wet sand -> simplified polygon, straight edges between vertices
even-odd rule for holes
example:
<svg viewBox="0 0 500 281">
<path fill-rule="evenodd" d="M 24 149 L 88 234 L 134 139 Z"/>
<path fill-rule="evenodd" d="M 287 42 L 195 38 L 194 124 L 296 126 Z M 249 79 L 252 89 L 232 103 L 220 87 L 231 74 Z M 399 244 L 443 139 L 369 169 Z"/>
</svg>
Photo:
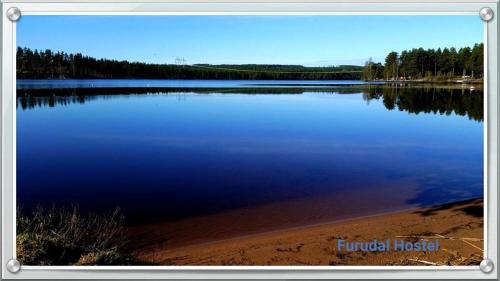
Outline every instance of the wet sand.
<svg viewBox="0 0 500 281">
<path fill-rule="evenodd" d="M 483 199 L 475 199 L 427 208 L 414 208 L 408 210 L 372 215 L 366 215 L 327 222 L 316 223 L 312 225 L 291 221 L 287 228 L 267 226 L 258 230 L 248 226 L 264 225 L 271 217 L 261 217 L 262 222 L 252 221 L 247 223 L 240 221 L 242 215 L 215 215 L 173 223 L 137 227 L 129 229 L 130 249 L 136 257 L 145 262 L 166 265 L 466 265 L 477 264 L 482 260 L 483 248 Z M 391 250 L 383 252 L 346 251 L 337 249 L 339 239 L 354 242 L 368 242 L 376 239 L 380 241 L 391 240 L 404 240 L 409 242 L 432 241 L 439 240 L 440 248 L 436 251 L 397 251 Z M 302 210 L 299 202 L 295 202 L 297 213 Z M 261 208 L 261 211 L 265 212 L 267 208 Z M 230 219 L 235 221 L 228 223 Z"/>
<path fill-rule="evenodd" d="M 357 189 L 353 188 L 346 188 L 342 193 L 324 194 L 320 196 L 309 196 L 302 198 L 275 202 L 198 216 L 190 217 L 179 220 L 137 226 L 129 228 L 128 233 L 132 250 L 148 248 L 166 248 L 170 249 L 203 243 L 273 231 L 322 223 L 328 223 L 341 220 L 408 209 L 412 207 L 404 203 L 409 198 L 417 198 L 416 188 L 412 187 L 402 189 L 400 181 L 388 182 L 377 188 L 373 186 L 362 186 Z"/>
</svg>

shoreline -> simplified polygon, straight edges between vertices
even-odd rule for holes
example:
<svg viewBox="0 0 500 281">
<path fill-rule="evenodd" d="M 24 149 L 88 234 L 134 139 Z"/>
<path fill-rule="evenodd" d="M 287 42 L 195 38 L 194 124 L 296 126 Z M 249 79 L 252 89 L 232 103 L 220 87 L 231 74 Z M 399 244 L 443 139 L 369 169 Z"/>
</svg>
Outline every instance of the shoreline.
<svg viewBox="0 0 500 281">
<path fill-rule="evenodd" d="M 209 94 L 214 93 L 254 94 L 302 94 L 309 91 L 320 92 L 351 93 L 359 93 L 359 89 L 375 87 L 425 87 L 455 89 L 463 89 L 468 88 L 482 90 L 484 82 L 480 81 L 469 83 L 462 83 L 454 81 L 431 81 L 409 80 L 394 81 L 378 80 L 199 80 L 159 79 L 155 80 L 149 79 L 96 79 L 90 80 L 86 79 L 76 80 L 52 80 L 41 79 L 39 80 L 20 80 L 17 84 L 16 94 L 17 98 L 37 97 L 91 96 L 106 95 L 150 94 L 163 93 L 178 93 L 192 92 Z M 44 81 L 49 84 L 29 84 L 35 82 Z M 92 81 L 100 81 L 96 85 Z M 28 81 L 25 83 L 18 83 L 21 81 Z M 52 85 L 50 83 L 61 83 Z M 150 81 L 150 84 L 143 81 Z M 119 84 L 120 80 L 124 83 Z M 72 81 L 73 84 L 67 82 Z"/>
<path fill-rule="evenodd" d="M 198 243 L 194 244 L 170 249 L 171 250 L 182 248 L 183 249 L 194 247 L 198 247 L 220 243 L 235 241 L 242 239 L 251 238 L 261 236 L 277 234 L 284 232 L 293 231 L 298 231 L 314 227 L 318 227 L 347 222 L 366 219 L 391 215 L 403 213 L 412 211 L 416 211 L 421 208 L 415 207 L 411 208 L 384 212 L 371 215 L 365 215 L 340 219 L 336 219 L 328 221 L 314 223 L 297 226 L 292 226 L 274 229 L 275 230 L 266 230 L 261 232 L 257 232 L 252 234 L 245 234 L 229 238 Z"/>
<path fill-rule="evenodd" d="M 480 85 L 484 84 L 484 80 L 482 79 L 476 79 L 468 81 L 463 81 L 459 79 L 457 80 L 366 80 L 364 81 L 373 82 L 379 82 L 387 84 L 413 84 L 411 83 L 418 84 L 445 84 L 472 85 Z"/>
<path fill-rule="evenodd" d="M 466 236 L 476 239 L 482 239 L 482 218 L 473 213 L 482 208 L 482 197 L 463 201 L 448 203 L 432 207 L 407 209 L 354 217 L 325 222 L 303 225 L 234 236 L 227 238 L 174 247 L 151 240 L 149 247 L 141 247 L 132 251 L 137 258 L 144 261 L 159 264 L 186 265 L 224 265 L 228 264 L 241 265 L 296 265 L 302 263 L 292 262 L 288 259 L 291 254 L 295 259 L 308 261 L 315 265 L 331 264 L 328 260 L 332 256 L 321 254 L 322 248 L 317 245 L 336 244 L 323 241 L 325 236 L 335 233 L 337 238 L 341 237 L 355 239 L 366 236 L 366 241 L 374 237 L 381 239 L 396 235 L 411 235 L 416 233 L 443 235 L 450 229 L 462 229 L 464 224 L 474 225 L 468 231 Z M 461 252 L 461 256 L 468 256 L 458 264 L 476 261 L 478 249 L 464 243 L 460 243 L 447 239 L 442 245 L 448 249 L 433 254 L 434 260 L 450 258 L 450 253 Z M 390 257 L 397 257 L 409 255 L 403 252 L 396 255 L 387 255 L 387 253 L 380 253 L 384 258 L 376 262 L 371 258 L 360 260 L 342 259 L 335 262 L 339 264 L 392 264 L 396 262 Z M 255 255 L 250 254 L 243 260 L 231 263 L 229 260 L 236 258 L 240 252 L 259 252 Z M 312 253 L 305 255 L 301 253 L 300 249 L 314 245 L 316 248 Z M 356 252 L 349 255 L 357 257 L 361 254 Z M 316 257 L 323 257 L 315 262 L 311 261 Z M 302 244 L 298 250 L 293 248 Z M 479 248 L 481 243 L 474 243 Z M 407 233 L 402 231 L 414 230 Z M 400 260 L 395 264 L 402 264 Z"/>
<path fill-rule="evenodd" d="M 128 229 L 129 239 L 133 242 L 129 248 L 133 250 L 152 247 L 156 244 L 168 249 L 183 247 L 191 245 L 246 235 L 253 235 L 265 232 L 304 226 L 360 217 L 368 215 L 392 212 L 396 212 L 414 207 L 405 203 L 408 198 L 416 197 L 416 189 L 410 187 L 405 192 L 401 192 L 390 198 L 384 195 L 397 187 L 400 183 L 386 183 L 382 186 L 365 186 L 359 190 L 346 190 L 341 194 L 329 194 L 321 196 L 312 196 L 229 210 L 200 216 L 196 216 L 168 222 L 158 222 L 149 224 L 132 226 Z M 366 196 L 360 197 L 356 195 L 362 191 Z"/>
</svg>

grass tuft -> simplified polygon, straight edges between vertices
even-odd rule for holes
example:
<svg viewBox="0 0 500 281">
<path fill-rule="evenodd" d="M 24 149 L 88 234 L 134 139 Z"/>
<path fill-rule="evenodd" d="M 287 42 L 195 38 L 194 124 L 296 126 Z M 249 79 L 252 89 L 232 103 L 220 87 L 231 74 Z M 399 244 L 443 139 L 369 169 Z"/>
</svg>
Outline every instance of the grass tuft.
<svg viewBox="0 0 500 281">
<path fill-rule="evenodd" d="M 24 215 L 18 209 L 17 230 L 17 258 L 22 264 L 29 265 L 122 265 L 137 264 L 132 257 L 121 253 L 121 249 L 125 244 L 125 229 L 123 225 L 123 216 L 118 208 L 111 212 L 104 214 L 92 214 L 82 215 L 76 205 L 68 209 L 64 208 L 56 209 L 57 208 L 45 209 L 39 207 L 28 216 Z"/>
</svg>

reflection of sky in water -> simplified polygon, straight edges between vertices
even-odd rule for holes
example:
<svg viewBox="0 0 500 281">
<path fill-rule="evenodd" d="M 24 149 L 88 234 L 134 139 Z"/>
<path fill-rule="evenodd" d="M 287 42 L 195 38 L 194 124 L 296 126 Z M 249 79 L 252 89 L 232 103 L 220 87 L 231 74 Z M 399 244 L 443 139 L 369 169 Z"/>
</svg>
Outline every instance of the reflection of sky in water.
<svg viewBox="0 0 500 281">
<path fill-rule="evenodd" d="M 33 88 L 37 89 L 62 88 L 96 88 L 125 87 L 181 87 L 185 88 L 204 87 L 210 88 L 217 87 L 230 87 L 247 88 L 265 85 L 268 86 L 279 85 L 281 89 L 284 84 L 291 85 L 303 84 L 310 85 L 337 84 L 335 85 L 350 84 L 366 84 L 368 83 L 360 80 L 301 80 L 297 81 L 285 80 L 204 80 L 149 79 L 114 79 L 110 80 L 106 79 L 86 79 L 70 80 L 66 79 L 60 80 L 34 80 L 25 79 L 16 81 L 17 89 L 29 89 Z M 370 84 L 380 84 L 380 82 L 370 82 Z"/>
<path fill-rule="evenodd" d="M 395 192 L 413 194 L 403 202 L 393 202 L 397 206 L 408 204 L 425 205 L 482 196 L 483 166 L 483 124 L 463 116 L 421 113 L 417 115 L 397 110 L 388 111 L 380 98 L 366 102 L 361 94 L 337 94 L 315 93 L 271 95 L 207 94 L 190 94 L 118 96 L 94 99 L 86 103 L 52 107 L 37 107 L 30 110 L 17 109 L 18 133 L 18 196 L 20 203 L 28 207 L 38 202 L 78 202 L 83 209 L 107 210 L 119 204 L 130 217 L 140 220 L 152 215 L 173 218 L 305 197 L 341 193 L 347 190 L 374 188 L 388 182 L 400 182 Z M 417 191 L 410 192 L 417 185 Z"/>
</svg>

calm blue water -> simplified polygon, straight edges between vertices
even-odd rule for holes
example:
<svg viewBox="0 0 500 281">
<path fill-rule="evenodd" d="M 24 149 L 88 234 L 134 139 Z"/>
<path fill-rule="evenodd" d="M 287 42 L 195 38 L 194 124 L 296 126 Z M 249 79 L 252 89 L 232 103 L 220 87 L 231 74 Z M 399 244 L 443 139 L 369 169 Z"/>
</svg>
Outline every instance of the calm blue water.
<svg viewBox="0 0 500 281">
<path fill-rule="evenodd" d="M 483 149 L 482 92 L 469 90 L 394 88 L 383 86 L 362 86 L 337 89 L 274 89 L 272 94 L 258 88 L 249 93 L 237 90 L 214 89 L 209 93 L 190 90 L 156 90 L 145 95 L 127 87 L 112 94 L 100 95 L 103 89 L 95 89 L 92 95 L 76 96 L 70 91 L 53 95 L 34 89 L 29 92 L 18 92 L 17 123 L 17 172 L 18 204 L 29 210 L 37 204 L 47 205 L 77 203 L 83 210 L 102 211 L 120 206 L 131 223 L 164 221 L 297 199 L 323 197 L 342 198 L 342 194 L 379 194 L 365 201 L 374 205 L 374 212 L 411 206 L 421 206 L 483 196 Z M 48 87 L 48 81 L 34 83 L 22 82 L 24 88 Z M 116 81 L 102 81 L 99 86 L 116 85 Z M 209 83 L 188 81 L 188 86 Z M 53 88 L 70 82 L 56 81 Z M 224 82 L 233 85 L 241 82 L 236 81 Z"/>
<path fill-rule="evenodd" d="M 60 80 L 17 80 L 17 89 L 31 89 L 35 88 L 40 89 L 63 88 L 100 88 L 119 87 L 123 88 L 128 87 L 171 87 L 194 88 L 210 88 L 231 87 L 248 88 L 261 87 L 264 85 L 267 87 L 275 87 L 279 85 L 281 87 L 292 87 L 297 84 L 314 85 L 324 85 L 326 84 L 333 85 L 366 84 L 367 82 L 356 80 L 328 80 L 316 81 L 302 80 L 298 81 L 276 80 L 254 80 L 250 81 L 246 80 L 162 80 L 154 79 L 148 80 L 142 79 L 138 80 L 122 79 L 109 80 L 103 79 Z M 378 82 L 369 82 L 372 84 L 381 84 Z"/>
</svg>

